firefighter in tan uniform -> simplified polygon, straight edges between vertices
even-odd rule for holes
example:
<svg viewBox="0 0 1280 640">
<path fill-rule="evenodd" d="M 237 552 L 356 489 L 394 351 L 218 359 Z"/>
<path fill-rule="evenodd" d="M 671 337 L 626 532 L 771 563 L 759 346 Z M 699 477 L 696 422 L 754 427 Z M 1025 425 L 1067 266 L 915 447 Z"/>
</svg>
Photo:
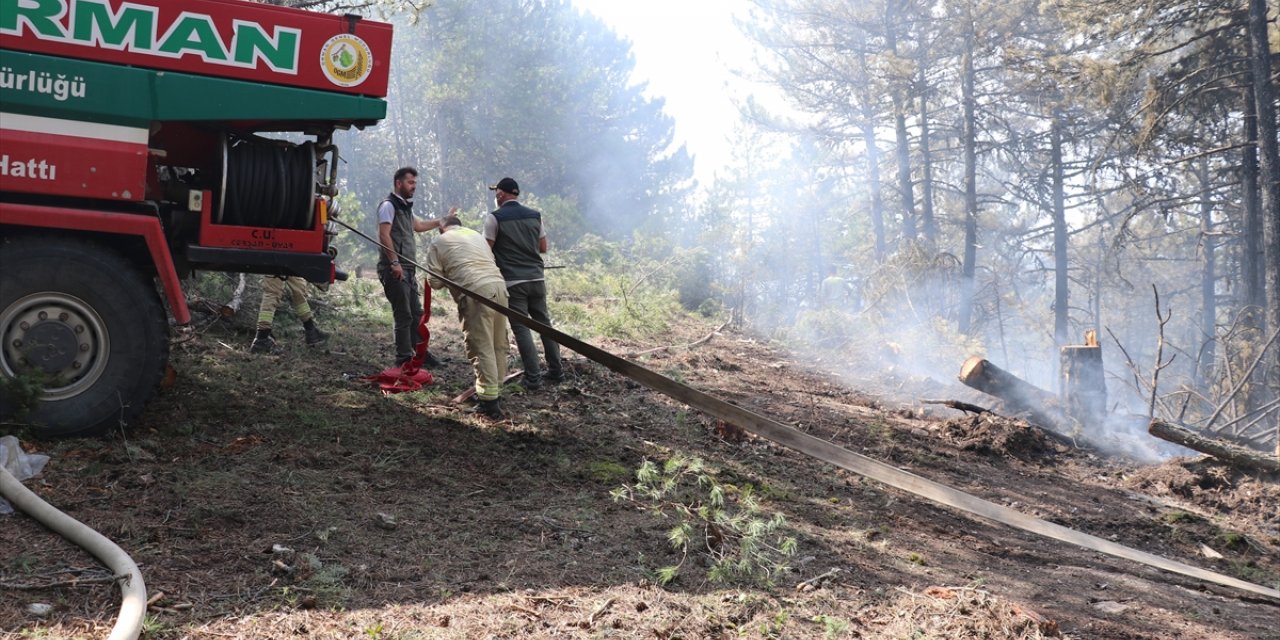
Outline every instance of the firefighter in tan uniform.
<svg viewBox="0 0 1280 640">
<path fill-rule="evenodd" d="M 433 274 L 437 274 L 503 306 L 507 306 L 508 296 L 504 279 L 494 260 L 491 248 L 480 233 L 462 226 L 457 217 L 451 215 L 442 219 L 439 236 L 429 249 L 426 264 L 429 285 L 434 289 L 445 288 L 445 282 Z M 499 397 L 507 369 L 508 338 L 506 317 L 457 290 L 450 291 L 457 304 L 463 332 L 466 353 L 473 366 L 476 378 L 477 412 L 495 420 L 503 417 Z"/>
<path fill-rule="evenodd" d="M 280 276 L 266 275 L 261 280 L 262 296 L 257 325 L 257 332 L 249 350 L 253 353 L 270 353 L 276 344 L 272 331 L 275 314 L 287 294 L 294 314 L 303 322 L 305 343 L 309 346 L 315 346 L 326 341 L 330 335 L 316 327 L 313 313 L 307 301 L 306 294 L 307 282 L 302 278 L 295 276 Z"/>
</svg>

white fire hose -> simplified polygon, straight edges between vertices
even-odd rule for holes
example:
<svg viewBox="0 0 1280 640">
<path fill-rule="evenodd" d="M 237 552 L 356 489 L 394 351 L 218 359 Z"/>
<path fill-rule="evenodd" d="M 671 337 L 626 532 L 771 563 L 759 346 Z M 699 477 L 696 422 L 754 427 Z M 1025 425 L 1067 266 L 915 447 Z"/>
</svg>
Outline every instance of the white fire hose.
<svg viewBox="0 0 1280 640">
<path fill-rule="evenodd" d="M 136 640 L 140 635 L 146 610 L 147 594 L 143 578 L 137 565 L 127 553 L 106 537 L 48 504 L 28 489 L 0 464 L 0 494 L 15 507 L 56 533 L 86 550 L 109 568 L 113 575 L 122 576 L 119 580 L 122 593 L 122 603 L 119 615 L 108 640 Z"/>
</svg>

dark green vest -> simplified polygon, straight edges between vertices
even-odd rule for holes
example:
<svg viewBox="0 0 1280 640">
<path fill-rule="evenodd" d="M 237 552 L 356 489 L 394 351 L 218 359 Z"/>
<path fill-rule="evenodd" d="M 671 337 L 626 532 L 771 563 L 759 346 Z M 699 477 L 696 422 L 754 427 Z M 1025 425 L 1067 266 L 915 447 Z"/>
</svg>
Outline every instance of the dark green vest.
<svg viewBox="0 0 1280 640">
<path fill-rule="evenodd" d="M 404 260 L 417 261 L 416 241 L 413 223 L 412 203 L 407 203 L 393 193 L 388 195 L 385 201 L 391 203 L 395 211 L 391 227 L 392 247 L 402 259 L 402 269 L 414 269 L 413 265 Z M 384 253 L 380 251 L 379 269 L 389 269 L 390 265 Z"/>
<path fill-rule="evenodd" d="M 504 204 L 492 213 L 497 221 L 497 231 L 493 246 L 495 260 L 505 279 L 509 283 L 514 281 L 543 280 L 543 259 L 538 249 L 541 232 L 541 213 L 513 201 Z"/>
</svg>

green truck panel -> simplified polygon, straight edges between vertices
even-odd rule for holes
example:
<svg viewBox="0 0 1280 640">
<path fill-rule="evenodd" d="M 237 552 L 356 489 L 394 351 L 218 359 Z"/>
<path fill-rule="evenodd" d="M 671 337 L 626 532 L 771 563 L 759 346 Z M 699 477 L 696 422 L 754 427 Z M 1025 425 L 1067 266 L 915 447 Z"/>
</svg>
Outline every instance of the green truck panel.
<svg viewBox="0 0 1280 640">
<path fill-rule="evenodd" d="M 380 99 L 351 95 L 107 64 L 0 49 L 0 103 L 4 111 L 111 124 L 145 126 L 152 121 L 204 121 L 243 122 L 270 121 L 274 130 L 286 129 L 289 123 L 312 121 L 338 122 L 354 125 L 370 125 L 386 116 L 386 103 Z"/>
</svg>

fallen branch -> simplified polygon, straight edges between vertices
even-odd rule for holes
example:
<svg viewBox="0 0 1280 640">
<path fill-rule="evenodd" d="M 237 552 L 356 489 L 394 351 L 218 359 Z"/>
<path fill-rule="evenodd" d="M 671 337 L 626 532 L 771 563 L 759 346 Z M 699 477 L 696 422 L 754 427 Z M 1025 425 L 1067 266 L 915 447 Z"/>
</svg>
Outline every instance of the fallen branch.
<svg viewBox="0 0 1280 640">
<path fill-rule="evenodd" d="M 4 581 L 0 581 L 0 588 L 16 590 L 40 590 L 98 584 L 107 584 L 130 578 L 128 574 L 119 574 L 110 576 L 78 578 L 68 580 L 54 581 L 43 583 L 19 583 Z"/>
<path fill-rule="evenodd" d="M 190 311 L 203 313 L 207 315 L 221 316 L 221 312 L 222 306 L 204 298 L 188 299 L 188 307 Z"/>
<path fill-rule="evenodd" d="M 533 610 L 517 604 L 509 604 L 507 608 L 525 614 L 536 620 L 542 618 L 541 614 Z"/>
<path fill-rule="evenodd" d="M 657 347 L 642 351 L 629 353 L 626 357 L 632 358 L 657 352 L 669 350 L 676 347 L 691 349 L 701 345 L 709 341 L 730 323 L 726 321 L 705 336 L 698 340 L 684 345 L 668 345 Z"/>
<path fill-rule="evenodd" d="M 993 413 L 989 409 L 969 403 L 955 400 L 922 400 L 922 404 L 937 404 L 965 412 L 977 414 Z"/>
<path fill-rule="evenodd" d="M 1189 429 L 1170 423 L 1159 420 L 1152 420 L 1148 430 L 1151 435 L 1209 455 L 1222 461 L 1236 466 L 1271 472 L 1280 472 L 1280 460 L 1254 453 L 1242 447 L 1223 440 L 1203 436 Z"/>
<path fill-rule="evenodd" d="M 526 599 L 530 602 L 541 602 L 552 606 L 559 607 L 564 606 L 564 602 L 572 599 L 568 596 L 526 596 Z"/>
<path fill-rule="evenodd" d="M 594 625 L 598 617 L 614 604 L 616 598 L 611 597 L 598 606 L 590 615 L 583 625 L 584 628 L 589 628 Z"/>
<path fill-rule="evenodd" d="M 1273 428 L 1265 431 L 1260 431 L 1252 435 L 1241 438 L 1247 442 L 1256 445 L 1265 445 L 1273 439 L 1277 437 L 1276 431 Z M 1260 421 L 1266 416 L 1259 416 L 1255 421 Z"/>
<path fill-rule="evenodd" d="M 1280 335 L 1280 327 L 1278 327 L 1272 332 L 1271 336 L 1232 390 L 1225 397 L 1207 421 L 1206 426 L 1207 429 L 1212 429 L 1213 424 L 1224 410 L 1236 396 L 1244 385 L 1250 380 L 1254 371 L 1263 360 L 1265 355 Z"/>
<path fill-rule="evenodd" d="M 1280 398 L 1277 398 L 1224 424 L 1217 428 L 1207 430 L 1220 434 L 1225 432 L 1231 427 L 1246 420 L 1250 420 L 1243 427 L 1231 431 L 1230 435 L 1238 438 L 1244 435 L 1255 425 L 1269 417 L 1270 413 L 1280 406 Z M 1274 433 L 1268 432 L 1263 435 L 1270 437 Z"/>
<path fill-rule="evenodd" d="M 824 581 L 835 576 L 840 572 L 840 568 L 835 568 L 817 576 L 801 582 L 796 585 L 796 590 L 801 591 L 808 587 L 815 587 Z"/>
</svg>

